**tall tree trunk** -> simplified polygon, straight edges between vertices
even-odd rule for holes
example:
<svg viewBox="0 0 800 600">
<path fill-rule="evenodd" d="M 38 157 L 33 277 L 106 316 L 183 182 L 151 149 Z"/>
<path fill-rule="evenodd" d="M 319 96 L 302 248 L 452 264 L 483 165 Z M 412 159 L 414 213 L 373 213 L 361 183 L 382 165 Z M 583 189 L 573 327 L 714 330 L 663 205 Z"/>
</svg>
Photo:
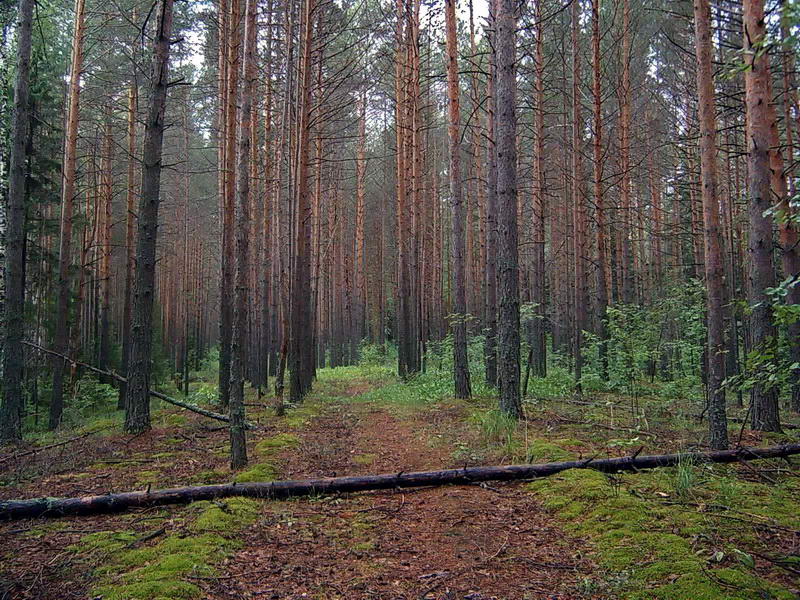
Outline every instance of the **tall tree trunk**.
<svg viewBox="0 0 800 600">
<path fill-rule="evenodd" d="M 407 115 L 408 95 L 408 54 L 406 36 L 407 7 L 404 0 L 397 0 L 396 7 L 397 13 L 396 38 L 395 76 L 396 180 L 395 184 L 396 202 L 397 278 L 395 320 L 395 335 L 398 347 L 398 374 L 402 379 L 414 373 L 413 360 L 413 341 L 410 315 L 411 293 L 409 265 L 409 241 L 406 236 L 408 215 L 407 180 L 407 130 L 409 126 Z"/>
<path fill-rule="evenodd" d="M 136 260 L 132 313 L 131 343 L 126 404 L 125 429 L 128 433 L 139 433 L 150 428 L 149 396 L 153 333 L 153 313 L 156 259 L 156 250 L 164 125 L 168 85 L 170 42 L 173 19 L 173 0 L 161 0 L 158 10 L 158 22 L 154 45 L 150 83 L 150 101 L 145 128 L 142 161 L 141 194 L 139 203 Z"/>
<path fill-rule="evenodd" d="M 630 6 L 630 0 L 623 0 L 622 5 L 623 18 L 621 67 L 620 110 L 620 154 L 622 217 L 622 247 L 621 258 L 623 267 L 622 298 L 625 303 L 634 303 L 636 299 L 635 277 L 631 239 L 633 225 L 631 201 L 630 160 L 630 135 L 631 121 L 630 98 L 630 63 L 631 59 Z"/>
<path fill-rule="evenodd" d="M 355 286 L 356 290 L 355 331 L 355 341 L 359 344 L 364 334 L 364 328 L 367 312 L 367 298 L 365 282 L 366 278 L 365 231 L 366 164 L 366 92 L 362 91 L 359 101 L 359 122 L 356 167 L 356 222 L 355 245 Z"/>
<path fill-rule="evenodd" d="M 767 212 L 771 206 L 770 191 L 771 179 L 770 164 L 771 140 L 768 105 L 771 101 L 769 90 L 769 57 L 762 47 L 765 37 L 765 21 L 763 0 L 743 0 L 743 11 L 745 70 L 746 121 L 747 127 L 749 195 L 748 207 L 749 225 L 748 255 L 749 259 L 749 279 L 748 300 L 752 310 L 750 318 L 751 342 L 751 351 L 761 353 L 770 351 L 770 347 L 777 342 L 770 299 L 765 290 L 775 286 L 773 259 L 773 234 L 772 221 Z M 780 426 L 777 390 L 758 381 L 751 391 L 753 429 L 764 431 L 780 431 Z"/>
<path fill-rule="evenodd" d="M 220 327 L 219 382 L 218 386 L 221 406 L 227 407 L 229 403 L 233 309 L 233 303 L 224 301 L 235 285 L 235 204 L 236 182 L 235 172 L 236 162 L 236 138 L 238 120 L 237 109 L 237 101 L 239 78 L 240 18 L 240 0 L 228 0 L 227 37 L 222 43 L 227 43 L 226 78 L 224 106 L 225 116 L 224 162 L 222 166 L 225 173 L 224 191 L 222 201 L 222 252 L 220 290 Z"/>
<path fill-rule="evenodd" d="M 497 72 L 494 52 L 489 53 L 489 70 L 487 88 L 487 105 L 488 109 L 487 128 L 487 195 L 486 218 L 486 260 L 485 283 L 486 290 L 485 311 L 486 328 L 484 354 L 486 383 L 494 388 L 498 384 L 497 361 L 497 259 L 498 247 L 497 212 L 497 169 L 496 130 L 495 126 L 497 101 L 495 87 Z M 494 0 L 489 6 L 489 25 L 487 34 L 493 41 L 494 31 Z"/>
<path fill-rule="evenodd" d="M 260 278 L 257 278 L 262 289 L 262 327 L 260 341 L 262 348 L 265 390 L 269 394 L 269 378 L 271 374 L 273 350 L 272 322 L 275 316 L 272 304 L 274 291 L 272 269 L 274 258 L 271 250 L 274 224 L 277 214 L 272 210 L 275 187 L 273 180 L 276 170 L 272 134 L 273 104 L 272 75 L 274 22 L 273 10 L 274 0 L 268 0 L 268 12 L 265 87 L 263 145 L 264 143 L 264 194 L 262 255 L 260 259 Z"/>
<path fill-rule="evenodd" d="M 247 463 L 245 432 L 244 377 L 245 346 L 247 339 L 247 307 L 249 299 L 249 215 L 252 106 L 256 76 L 256 0 L 246 0 L 244 48 L 240 102 L 240 120 L 237 169 L 236 238 L 235 304 L 234 304 L 229 406 L 231 454 L 231 469 L 238 469 Z"/>
<path fill-rule="evenodd" d="M 68 88 L 68 108 L 65 132 L 65 144 L 62 189 L 62 201 L 60 227 L 58 280 L 58 293 L 53 347 L 55 351 L 63 355 L 69 354 L 69 333 L 71 294 L 71 284 L 70 271 L 74 202 L 76 194 L 77 146 L 80 103 L 80 81 L 83 64 L 83 41 L 85 30 L 85 0 L 75 0 L 71 67 Z M 53 385 L 49 416 L 49 428 L 54 429 L 60 424 L 63 412 L 64 373 L 66 365 L 64 360 L 56 358 L 53 364 Z"/>
<path fill-rule="evenodd" d="M 310 388 L 313 373 L 309 372 L 309 357 L 313 358 L 314 349 L 311 343 L 313 324 L 311 312 L 311 288 L 310 275 L 312 211 L 311 194 L 309 189 L 311 113 L 311 84 L 312 52 L 314 43 L 313 24 L 316 11 L 316 0 L 306 0 L 303 18 L 301 72 L 299 106 L 300 112 L 298 148 L 296 207 L 296 232 L 291 304 L 290 344 L 289 353 L 291 363 L 290 400 L 295 403 L 301 401 Z"/>
<path fill-rule="evenodd" d="M 700 149 L 704 232 L 706 300 L 708 384 L 709 443 L 713 449 L 725 449 L 728 445 L 724 382 L 726 371 L 725 365 L 724 290 L 725 283 L 722 250 L 720 242 L 719 203 L 717 192 L 717 178 L 716 111 L 712 65 L 711 10 L 709 0 L 694 0 L 695 42 L 696 48 L 698 103 L 700 138 Z"/>
<path fill-rule="evenodd" d="M 111 116 L 111 108 L 107 107 L 106 121 L 104 127 L 102 149 L 100 183 L 100 204 L 99 208 L 100 226 L 98 232 L 101 243 L 100 247 L 99 276 L 100 295 L 99 334 L 100 342 L 98 356 L 98 367 L 104 370 L 108 370 L 111 351 L 111 316 L 110 312 L 111 282 L 111 239 L 112 233 L 113 169 L 113 157 L 114 149 Z M 105 382 L 109 384 L 115 383 L 110 379 L 104 378 Z"/>
<path fill-rule="evenodd" d="M 458 70 L 458 52 L 456 38 L 455 0 L 445 0 L 446 44 L 446 61 L 448 100 L 448 131 L 450 155 L 449 171 L 452 217 L 452 241 L 451 248 L 452 264 L 453 308 L 454 318 L 452 325 L 454 344 L 454 372 L 455 394 L 456 398 L 467 398 L 471 395 L 467 345 L 465 271 L 465 237 L 464 226 L 467 219 L 462 190 L 460 150 L 460 112 Z"/>
<path fill-rule="evenodd" d="M 597 300 L 599 351 L 601 378 L 605 380 L 608 376 L 608 328 L 607 324 L 608 292 L 608 261 L 607 256 L 605 199 L 603 194 L 602 119 L 602 91 L 600 41 L 600 0 L 592 0 L 592 51 L 594 128 L 593 151 L 594 200 L 597 225 Z"/>
<path fill-rule="evenodd" d="M 800 304 L 800 236 L 798 232 L 797 212 L 790 201 L 795 195 L 794 168 L 794 137 L 792 131 L 792 104 L 797 111 L 797 90 L 794 84 L 794 57 L 791 50 L 784 50 L 782 57 L 783 75 L 783 106 L 784 126 L 786 133 L 786 145 L 788 172 L 784 173 L 784 163 L 780 136 L 774 105 L 769 105 L 771 150 L 770 161 L 772 169 L 772 190 L 779 200 L 776 213 L 781 252 L 781 264 L 784 276 L 792 282 L 786 295 L 786 304 Z M 787 327 L 787 340 L 789 344 L 789 361 L 795 365 L 800 365 L 800 318 Z M 790 405 L 793 411 L 800 412 L 800 367 L 795 367 L 789 377 L 789 394 L 791 398 Z M 785 40 L 788 35 L 787 27 L 784 22 L 780 36 Z"/>
<path fill-rule="evenodd" d="M 135 204 L 136 198 L 135 184 L 136 168 L 136 129 L 138 106 L 138 78 L 134 76 L 130 83 L 128 94 L 127 139 L 128 144 L 126 198 L 125 277 L 123 308 L 122 337 L 122 360 L 121 371 L 127 374 L 130 352 L 131 318 L 134 272 L 135 266 L 135 242 L 136 220 Z M 127 391 L 127 381 L 120 384 L 120 391 L 118 399 L 118 408 L 124 408 Z"/>
<path fill-rule="evenodd" d="M 537 0 L 535 7 L 535 82 L 534 90 L 535 96 L 534 133 L 534 170 L 535 184 L 533 214 L 534 220 L 533 234 L 534 240 L 534 256 L 531 286 L 531 299 L 535 303 L 536 316 L 533 322 L 530 342 L 533 355 L 533 372 L 535 376 L 545 377 L 547 372 L 546 317 L 546 266 L 545 262 L 546 212 L 544 150 L 545 133 L 544 118 L 544 26 L 542 10 L 542 0 Z"/>
<path fill-rule="evenodd" d="M 35 0 L 20 0 L 18 10 L 16 79 L 14 89 L 14 102 L 11 129 L 11 143 L 9 167 L 9 183 L 5 240 L 6 247 L 5 264 L 5 301 L 3 306 L 5 323 L 5 344 L 3 350 L 3 397 L 0 409 L 0 443 L 22 441 L 21 415 L 23 404 L 22 382 L 24 366 L 23 338 L 24 334 L 25 248 L 26 144 L 30 127 L 30 75 L 32 24 Z"/>
<path fill-rule="evenodd" d="M 584 263 L 586 246 L 585 242 L 586 224 L 583 194 L 583 175 L 582 160 L 583 126 L 579 86 L 580 67 L 579 40 L 579 2 L 573 2 L 572 7 L 572 21 L 571 26 L 572 38 L 572 183 L 573 224 L 574 254 L 574 288 L 573 293 L 574 303 L 573 346 L 575 382 L 575 391 L 579 396 L 582 391 L 583 347 L 583 332 L 586 322 L 586 280 Z"/>
<path fill-rule="evenodd" d="M 498 276 L 500 291 L 498 318 L 499 329 L 498 376 L 500 384 L 500 410 L 509 416 L 516 417 L 522 416 L 520 396 L 520 327 L 519 304 L 519 272 L 517 222 L 517 189 L 516 110 L 515 102 L 516 86 L 515 52 L 516 46 L 516 21 L 514 13 L 515 4 L 514 0 L 496 0 L 496 33 L 495 46 L 497 66 L 497 177 L 498 227 Z"/>
</svg>

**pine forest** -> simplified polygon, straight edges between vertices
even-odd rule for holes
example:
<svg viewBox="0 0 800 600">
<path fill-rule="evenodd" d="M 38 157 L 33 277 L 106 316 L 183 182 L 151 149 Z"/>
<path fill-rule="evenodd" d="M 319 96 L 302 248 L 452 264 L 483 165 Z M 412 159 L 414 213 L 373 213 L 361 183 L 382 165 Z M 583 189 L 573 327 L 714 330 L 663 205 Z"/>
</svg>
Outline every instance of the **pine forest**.
<svg viewBox="0 0 800 600">
<path fill-rule="evenodd" d="M 793 600 L 800 594 L 800 0 L 1 0 L 0 5 L 0 540 L 0 600 L 227 600 L 265 598 L 292 600 Z"/>
</svg>

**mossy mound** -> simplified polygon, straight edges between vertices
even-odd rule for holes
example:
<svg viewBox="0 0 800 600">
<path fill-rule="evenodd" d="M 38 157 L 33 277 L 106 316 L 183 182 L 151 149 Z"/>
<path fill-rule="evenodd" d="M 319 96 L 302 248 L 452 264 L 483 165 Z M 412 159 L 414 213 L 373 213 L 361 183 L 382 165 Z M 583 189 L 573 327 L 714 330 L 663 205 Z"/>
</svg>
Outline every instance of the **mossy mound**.
<svg viewBox="0 0 800 600">
<path fill-rule="evenodd" d="M 232 531 L 238 531 L 243 523 L 251 523 L 255 521 L 260 511 L 261 505 L 258 501 L 245 498 L 233 498 L 222 501 L 206 501 L 194 503 L 189 506 L 201 509 L 201 513 L 190 528 L 197 532 L 217 532 L 224 533 Z"/>
<path fill-rule="evenodd" d="M 87 535 L 69 549 L 101 565 L 94 572 L 97 584 L 91 593 L 92 597 L 101 597 L 105 600 L 193 600 L 202 597 L 202 590 L 189 580 L 190 576 L 208 577 L 216 574 L 215 565 L 221 562 L 241 544 L 232 537 L 240 530 L 257 519 L 260 509 L 259 501 L 235 497 L 224 502 L 198 502 L 189 506 L 189 510 L 196 510 L 200 513 L 187 529 L 196 535 L 173 534 L 152 545 L 137 548 L 136 543 L 142 536 L 130 531 L 120 532 L 104 531 Z"/>
<path fill-rule="evenodd" d="M 255 446 L 255 451 L 257 455 L 264 456 L 271 455 L 284 448 L 291 448 L 299 446 L 300 440 L 296 435 L 288 433 L 280 433 L 273 436 L 260 440 Z"/>
<path fill-rule="evenodd" d="M 254 465 L 250 468 L 240 472 L 235 476 L 234 481 L 238 483 L 251 482 L 266 482 L 278 480 L 278 470 L 276 466 L 270 462 L 262 462 Z"/>
<path fill-rule="evenodd" d="M 570 470 L 528 485 L 541 497 L 545 507 L 559 515 L 571 532 L 590 541 L 596 550 L 596 561 L 610 573 L 626 572 L 629 576 L 621 596 L 633 600 L 657 599 L 672 600 L 742 600 L 761 597 L 789 600 L 794 597 L 791 593 L 761 579 L 743 567 L 718 568 L 710 562 L 711 549 L 703 546 L 701 533 L 707 528 L 706 515 L 680 506 L 648 502 L 622 486 L 619 479 L 592 470 Z"/>
</svg>

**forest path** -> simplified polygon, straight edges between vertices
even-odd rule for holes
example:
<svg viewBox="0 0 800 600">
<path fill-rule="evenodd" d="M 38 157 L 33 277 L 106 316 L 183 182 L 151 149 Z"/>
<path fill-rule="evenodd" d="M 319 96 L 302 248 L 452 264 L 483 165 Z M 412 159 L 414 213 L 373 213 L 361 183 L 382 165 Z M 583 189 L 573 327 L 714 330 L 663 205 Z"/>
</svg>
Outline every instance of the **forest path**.
<svg viewBox="0 0 800 600">
<path fill-rule="evenodd" d="M 210 578 L 202 585 L 210 599 L 259 598 L 285 599 L 308 598 L 331 600 L 364 598 L 393 600 L 430 599 L 563 599 L 584 597 L 575 588 L 588 574 L 592 565 L 582 557 L 580 542 L 569 538 L 522 484 L 497 484 L 383 492 L 266 503 L 257 523 L 242 532 L 244 545 L 221 570 L 225 577 Z M 334 395 L 311 405 L 318 413 L 296 430 L 301 444 L 280 452 L 280 476 L 289 478 L 394 472 L 460 466 L 465 463 L 460 454 L 476 434 L 467 422 L 464 404 L 452 403 L 406 407 L 358 396 L 365 387 L 333 379 Z"/>
</svg>

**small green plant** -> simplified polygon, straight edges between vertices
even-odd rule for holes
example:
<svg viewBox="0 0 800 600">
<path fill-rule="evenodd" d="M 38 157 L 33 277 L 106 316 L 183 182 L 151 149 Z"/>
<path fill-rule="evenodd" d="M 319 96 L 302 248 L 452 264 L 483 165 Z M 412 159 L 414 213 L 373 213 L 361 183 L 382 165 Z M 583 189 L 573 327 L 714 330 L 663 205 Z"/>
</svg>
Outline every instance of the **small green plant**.
<svg viewBox="0 0 800 600">
<path fill-rule="evenodd" d="M 687 498 L 698 483 L 698 478 L 697 469 L 694 460 L 690 457 L 681 456 L 675 469 L 672 481 L 673 488 L 676 494 L 680 498 Z"/>
<path fill-rule="evenodd" d="M 517 425 L 517 420 L 496 409 L 473 413 L 473 418 L 477 424 L 480 431 L 483 437 L 487 443 L 499 443 L 510 444 Z"/>
<path fill-rule="evenodd" d="M 218 398 L 218 392 L 217 385 L 209 383 L 201 383 L 197 389 L 192 393 L 191 398 L 192 401 L 198 404 L 213 404 L 217 402 Z"/>
</svg>

